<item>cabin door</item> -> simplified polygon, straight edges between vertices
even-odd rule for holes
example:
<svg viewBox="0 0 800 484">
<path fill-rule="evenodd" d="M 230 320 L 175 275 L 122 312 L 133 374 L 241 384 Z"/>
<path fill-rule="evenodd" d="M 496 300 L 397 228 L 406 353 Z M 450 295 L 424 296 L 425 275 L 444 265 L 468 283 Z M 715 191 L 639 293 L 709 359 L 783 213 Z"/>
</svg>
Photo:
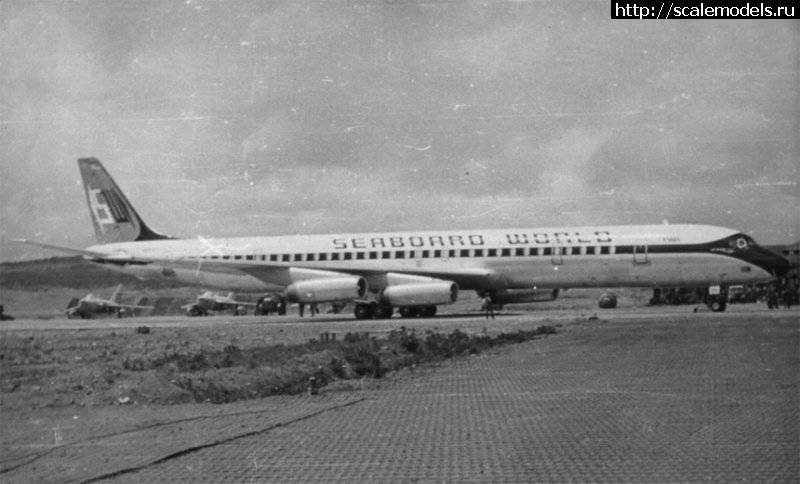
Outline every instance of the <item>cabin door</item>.
<svg viewBox="0 0 800 484">
<path fill-rule="evenodd" d="M 563 265 L 563 257 L 564 247 L 553 247 L 551 254 L 551 261 L 553 265 Z"/>
<path fill-rule="evenodd" d="M 633 246 L 633 260 L 634 264 L 649 264 L 650 262 L 648 252 L 648 248 L 647 244 L 638 244 Z"/>
</svg>

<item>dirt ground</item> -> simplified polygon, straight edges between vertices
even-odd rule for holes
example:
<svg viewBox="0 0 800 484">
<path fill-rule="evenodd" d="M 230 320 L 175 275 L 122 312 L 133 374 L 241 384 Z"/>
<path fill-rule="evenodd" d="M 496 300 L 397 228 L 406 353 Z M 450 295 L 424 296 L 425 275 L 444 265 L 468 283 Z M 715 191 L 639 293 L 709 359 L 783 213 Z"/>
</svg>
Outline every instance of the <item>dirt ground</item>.
<svg viewBox="0 0 800 484">
<path fill-rule="evenodd" d="M 529 349 L 537 353 L 556 343 L 563 346 L 565 339 L 586 345 L 602 328 L 645 327 L 649 323 L 690 332 L 693 325 L 718 327 L 728 321 L 741 321 L 757 317 L 767 332 L 770 325 L 797 319 L 797 311 L 767 313 L 758 305 L 733 306 L 728 313 L 693 313 L 692 308 L 676 307 L 647 310 L 629 308 L 596 316 L 592 312 L 568 310 L 503 312 L 495 321 L 489 323 L 479 314 L 409 321 L 396 318 L 388 322 L 360 322 L 350 319 L 321 318 L 313 321 L 289 316 L 281 323 L 254 319 L 206 318 L 202 326 L 151 324 L 152 332 L 148 334 L 137 333 L 135 324 L 120 328 L 108 326 L 114 321 L 95 321 L 99 327 L 78 329 L 57 329 L 58 321 L 53 321 L 46 330 L 0 330 L 0 363 L 3 369 L 0 421 L 3 431 L 0 440 L 0 474 L 34 466 L 41 456 L 58 461 L 57 452 L 77 452 L 87 442 L 149 428 L 158 429 L 166 423 L 171 426 L 207 421 L 210 416 L 220 415 L 228 421 L 237 416 L 275 414 L 310 405 L 330 406 L 345 405 L 366 391 L 390 387 L 420 378 L 437 378 L 436 373 L 458 361 L 446 361 L 391 373 L 380 379 L 365 378 L 341 381 L 323 388 L 320 401 L 309 403 L 307 395 L 282 395 L 219 405 L 190 401 L 157 372 L 126 370 L 121 362 L 137 357 L 150 357 L 182 348 L 188 351 L 221 350 L 234 345 L 244 350 L 277 343 L 289 345 L 325 333 L 341 334 L 347 331 L 378 333 L 379 326 L 408 324 L 420 332 L 430 327 L 445 332 L 457 329 L 479 334 L 487 326 L 492 333 L 509 332 L 550 322 L 558 327 L 559 334 L 533 344 Z M 501 355 L 513 350 L 508 347 L 490 350 L 489 355 Z"/>
<path fill-rule="evenodd" d="M 53 449 L 68 441 L 146 425 L 153 420 L 178 419 L 193 415 L 246 407 L 259 400 L 246 400 L 219 406 L 199 399 L 175 380 L 185 375 L 186 365 L 203 364 L 225 385 L 247 387 L 254 372 L 272 371 L 271 378 L 289 378 L 297 368 L 307 372 L 331 363 L 331 355 L 322 351 L 310 356 L 291 352 L 292 345 L 299 345 L 327 334 L 342 338 L 349 332 L 380 338 L 401 327 L 422 334 L 429 330 L 447 334 L 456 330 L 471 334 L 497 334 L 532 329 L 544 324 L 567 329 L 587 324 L 602 324 L 608 318 L 645 320 L 664 317 L 665 311 L 679 319 L 696 317 L 693 307 L 645 308 L 649 291 L 641 290 L 620 293 L 620 309 L 609 311 L 596 308 L 598 290 L 570 291 L 557 301 L 507 307 L 494 321 L 485 320 L 476 298 L 468 297 L 442 309 L 439 318 L 406 320 L 396 317 L 387 321 L 356 321 L 350 313 L 339 315 L 323 314 L 313 318 L 298 318 L 293 307 L 289 316 L 248 317 L 219 316 L 207 318 L 161 317 L 91 320 L 65 320 L 56 304 L 76 291 L 56 288 L 48 291 L 3 290 L 2 295 L 7 308 L 16 308 L 16 315 L 40 316 L 46 319 L 19 319 L 0 323 L 0 421 L 4 430 L 0 439 L 0 471 L 43 449 Z M 208 355 L 224 358 L 267 347 L 280 349 L 275 356 L 287 364 L 267 370 L 215 368 L 215 361 L 195 361 L 185 356 Z M 383 384 L 408 373 L 408 369 L 386 375 L 382 380 L 345 378 L 328 384 L 325 392 L 343 392 Z M 760 305 L 731 306 L 728 312 L 762 311 Z M 725 314 L 706 313 L 708 317 L 725 318 Z M 167 362 L 157 368 L 153 362 Z"/>
</svg>

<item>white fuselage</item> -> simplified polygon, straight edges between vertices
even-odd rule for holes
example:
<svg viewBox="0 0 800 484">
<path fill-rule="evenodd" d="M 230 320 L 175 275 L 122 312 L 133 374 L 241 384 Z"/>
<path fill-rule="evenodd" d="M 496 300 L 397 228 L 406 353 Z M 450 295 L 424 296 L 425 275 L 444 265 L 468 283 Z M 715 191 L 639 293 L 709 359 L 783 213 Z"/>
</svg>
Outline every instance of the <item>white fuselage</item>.
<svg viewBox="0 0 800 484">
<path fill-rule="evenodd" d="M 119 265 L 141 278 L 173 280 L 223 289 L 258 291 L 274 290 L 310 276 L 298 275 L 297 270 L 310 269 L 360 275 L 369 280 L 369 290 L 378 291 L 392 282 L 384 276 L 389 273 L 425 276 L 454 281 L 463 289 L 606 287 L 613 286 L 694 286 L 747 283 L 768 280 L 773 276 L 765 268 L 743 256 L 747 250 L 760 249 L 748 238 L 731 229 L 702 225 L 643 225 L 523 229 L 438 231 L 196 239 L 173 239 L 96 245 L 87 249 L 122 260 L 148 260 L 154 263 Z"/>
</svg>

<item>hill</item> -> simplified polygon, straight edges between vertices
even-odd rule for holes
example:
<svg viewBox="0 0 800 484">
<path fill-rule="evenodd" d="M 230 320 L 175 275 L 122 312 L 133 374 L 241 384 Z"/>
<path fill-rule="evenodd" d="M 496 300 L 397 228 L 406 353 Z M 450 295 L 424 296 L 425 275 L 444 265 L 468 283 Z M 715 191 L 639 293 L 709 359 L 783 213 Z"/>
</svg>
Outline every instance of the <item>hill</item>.
<svg viewBox="0 0 800 484">
<path fill-rule="evenodd" d="M 156 289 L 167 288 L 176 286 L 148 281 L 142 281 L 130 275 L 119 273 L 83 259 L 80 255 L 72 257 L 57 257 L 10 263 L 0 263 L 0 288 L 7 289 L 24 289 L 28 290 L 52 287 L 83 288 L 89 289 L 114 286 L 118 284 L 123 284 L 130 289 Z"/>
</svg>

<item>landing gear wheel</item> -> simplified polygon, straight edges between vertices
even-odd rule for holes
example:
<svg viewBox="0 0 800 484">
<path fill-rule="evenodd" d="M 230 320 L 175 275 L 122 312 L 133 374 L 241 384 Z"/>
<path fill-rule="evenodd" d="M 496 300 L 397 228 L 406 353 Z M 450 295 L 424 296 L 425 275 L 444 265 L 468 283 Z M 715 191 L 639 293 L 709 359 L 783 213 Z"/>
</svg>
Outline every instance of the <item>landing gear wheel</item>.
<svg viewBox="0 0 800 484">
<path fill-rule="evenodd" d="M 425 306 L 420 309 L 419 314 L 420 317 L 424 317 L 426 318 L 435 316 L 435 315 L 437 311 L 437 306 L 433 305 L 431 306 Z"/>
<path fill-rule="evenodd" d="M 377 319 L 386 319 L 391 318 L 393 311 L 393 307 L 389 305 L 378 305 L 375 310 L 374 317 Z"/>
<path fill-rule="evenodd" d="M 369 319 L 373 317 L 375 312 L 375 308 L 374 304 L 357 303 L 354 308 L 354 314 L 357 319 Z"/>
<path fill-rule="evenodd" d="M 400 307 L 398 311 L 401 317 L 406 318 L 411 318 L 419 316 L 419 307 L 413 306 L 406 306 L 404 307 Z"/>
<path fill-rule="evenodd" d="M 188 316 L 195 317 L 204 316 L 208 315 L 206 311 L 200 308 L 196 307 L 191 307 L 188 311 Z"/>
<path fill-rule="evenodd" d="M 720 301 L 714 300 L 716 301 L 712 301 L 709 305 L 710 309 L 714 312 L 724 312 L 726 308 L 726 302 L 722 301 Z"/>
</svg>

